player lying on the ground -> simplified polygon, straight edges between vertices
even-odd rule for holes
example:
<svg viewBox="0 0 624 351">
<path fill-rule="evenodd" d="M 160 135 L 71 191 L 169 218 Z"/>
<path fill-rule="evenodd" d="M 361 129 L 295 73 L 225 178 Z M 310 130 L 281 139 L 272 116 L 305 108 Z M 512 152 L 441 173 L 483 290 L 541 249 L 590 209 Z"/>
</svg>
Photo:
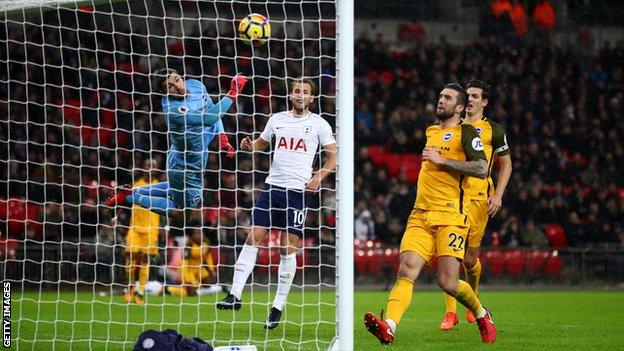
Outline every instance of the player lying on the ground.
<svg viewBox="0 0 624 351">
<path fill-rule="evenodd" d="M 185 229 L 187 240 L 186 246 L 184 248 L 184 257 L 179 268 L 180 284 L 177 286 L 168 284 L 158 289 L 159 283 L 151 281 L 150 290 L 154 295 L 167 294 L 180 296 L 184 297 L 189 296 L 211 294 L 221 292 L 225 290 L 223 286 L 216 284 L 217 280 L 217 273 L 216 266 L 210 251 L 210 243 L 208 239 L 204 237 L 201 227 L 194 222 Z"/>
<path fill-rule="evenodd" d="M 336 143 L 329 123 L 320 116 L 308 110 L 314 99 L 314 83 L 308 79 L 296 79 L 291 86 L 290 99 L 292 110 L 274 114 L 269 120 L 260 137 L 252 141 L 249 137 L 242 140 L 240 149 L 250 151 L 265 150 L 271 145 L 271 141 L 275 136 L 275 148 L 273 160 L 262 192 L 255 204 L 252 214 L 252 227 L 235 265 L 231 292 L 216 307 L 220 309 L 241 309 L 241 297 L 245 284 L 255 265 L 259 246 L 266 237 L 271 228 L 282 229 L 280 250 L 281 254 L 278 270 L 278 282 L 277 293 L 270 313 L 263 327 L 270 329 L 277 327 L 296 271 L 296 256 L 299 242 L 302 237 L 308 204 L 305 198 L 305 191 L 318 191 L 322 180 L 336 167 Z M 312 177 L 312 166 L 319 146 L 325 151 L 326 161 L 320 170 Z"/>
<path fill-rule="evenodd" d="M 227 148 L 230 155 L 234 152 L 223 132 L 222 116 L 226 113 L 249 79 L 243 76 L 236 76 L 232 79 L 229 92 L 215 105 L 202 82 L 194 79 L 184 80 L 174 69 L 161 69 L 155 73 L 153 80 L 153 91 L 163 95 L 161 102 L 168 128 L 170 146 L 167 156 L 167 171 L 168 181 L 136 188 L 125 186 L 105 202 L 105 206 L 113 206 L 124 203 L 129 204 L 137 204 L 154 212 L 181 220 L 183 218 L 191 218 L 192 211 L 201 203 L 202 197 L 203 174 L 209 154 L 209 146 L 215 136 L 221 135 L 222 148 Z"/>
</svg>

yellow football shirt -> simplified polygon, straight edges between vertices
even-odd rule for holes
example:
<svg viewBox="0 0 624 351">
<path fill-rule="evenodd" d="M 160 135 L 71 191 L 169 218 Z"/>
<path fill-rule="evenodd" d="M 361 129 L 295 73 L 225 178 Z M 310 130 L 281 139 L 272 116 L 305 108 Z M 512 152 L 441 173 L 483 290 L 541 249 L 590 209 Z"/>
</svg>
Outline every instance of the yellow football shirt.
<svg viewBox="0 0 624 351">
<path fill-rule="evenodd" d="M 428 161 L 423 160 L 417 184 L 417 193 L 414 208 L 422 210 L 448 211 L 458 213 L 463 213 L 470 199 L 465 196 L 464 189 L 467 176 Z M 472 161 L 480 159 L 486 159 L 481 141 L 474 127 L 467 124 L 461 124 L 444 129 L 437 125 L 430 126 L 426 131 L 427 142 L 425 148 L 437 150 L 443 157 L 460 161 Z"/>
<path fill-rule="evenodd" d="M 160 227 L 160 215 L 136 204 L 132 206 L 130 224 L 130 229 L 138 233 L 142 234 L 155 233 L 157 234 Z M 150 184 L 154 184 L 159 182 L 156 179 L 151 182 L 147 182 L 143 177 L 133 184 L 133 187 L 138 187 Z"/>
<path fill-rule="evenodd" d="M 499 156 L 508 155 L 510 151 L 508 146 L 504 129 L 498 124 L 485 118 L 479 120 L 471 123 L 464 122 L 473 126 L 479 135 L 483 143 L 484 150 L 488 164 L 488 176 L 484 179 L 473 177 L 468 177 L 466 189 L 466 194 L 473 200 L 478 200 L 485 201 L 489 197 L 493 195 L 495 189 L 491 175 L 493 164 L 494 154 Z"/>
</svg>

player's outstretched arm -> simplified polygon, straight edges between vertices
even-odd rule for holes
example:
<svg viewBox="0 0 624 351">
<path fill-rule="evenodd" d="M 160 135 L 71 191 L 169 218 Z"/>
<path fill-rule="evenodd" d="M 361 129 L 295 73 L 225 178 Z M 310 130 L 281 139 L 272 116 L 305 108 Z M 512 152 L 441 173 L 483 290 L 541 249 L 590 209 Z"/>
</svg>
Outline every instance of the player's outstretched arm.
<svg viewBox="0 0 624 351">
<path fill-rule="evenodd" d="M 230 89 L 226 96 L 220 100 L 217 104 L 213 105 L 210 109 L 199 116 L 193 115 L 189 115 L 186 120 L 187 125 L 200 125 L 208 127 L 213 125 L 218 122 L 229 109 L 239 93 L 243 90 L 249 79 L 243 76 L 237 75 L 232 79 Z"/>
<path fill-rule="evenodd" d="M 321 181 L 335 169 L 337 160 L 337 147 L 335 143 L 329 144 L 323 147 L 323 149 L 325 152 L 327 159 L 322 167 L 312 178 L 306 185 L 306 189 L 316 191 L 320 188 Z"/>
<path fill-rule="evenodd" d="M 231 106 L 233 102 L 230 98 L 224 97 L 216 104 L 206 111 L 201 115 L 187 115 L 185 120 L 186 124 L 190 126 L 199 125 L 209 127 L 217 123 L 221 118 L 228 110 Z"/>
</svg>

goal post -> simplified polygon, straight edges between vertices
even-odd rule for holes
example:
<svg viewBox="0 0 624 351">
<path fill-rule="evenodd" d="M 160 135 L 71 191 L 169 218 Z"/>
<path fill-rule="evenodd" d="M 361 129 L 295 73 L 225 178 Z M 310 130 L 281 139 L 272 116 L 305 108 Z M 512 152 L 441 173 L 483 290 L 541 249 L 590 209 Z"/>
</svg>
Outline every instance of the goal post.
<svg viewBox="0 0 624 351">
<path fill-rule="evenodd" d="M 337 205 L 337 234 L 338 238 L 337 257 L 337 301 L 338 345 L 332 349 L 343 351 L 353 350 L 354 326 L 354 281 L 353 248 L 354 188 L 353 184 L 354 172 L 354 109 L 353 105 L 354 87 L 354 3 L 350 0 L 337 0 L 337 116 L 338 158 Z"/>
<path fill-rule="evenodd" d="M 13 346 L 21 350 L 130 349 L 141 331 L 149 329 L 175 329 L 187 337 L 197 336 L 218 346 L 253 345 L 259 350 L 353 350 L 353 181 L 354 168 L 353 84 L 354 2 L 350 0 L 227 0 L 205 1 L 183 0 L 9 0 L 0 2 L 0 267 L 0 271 L 12 287 Z M 173 67 L 187 78 L 201 80 L 214 103 L 224 95 L 234 74 L 248 74 L 251 83 L 222 119 L 226 135 L 237 152 L 232 159 L 220 148 L 218 136 L 211 144 L 200 209 L 202 238 L 210 238 L 209 250 L 216 265 L 216 284 L 231 285 L 234 266 L 248 231 L 253 206 L 269 169 L 272 152 L 251 153 L 238 150 L 243 137 L 257 138 L 272 114 L 288 109 L 288 81 L 303 76 L 313 79 L 318 90 L 312 110 L 330 123 L 337 137 L 338 157 L 336 172 L 325 179 L 319 192 L 311 196 L 318 206 L 309 211 L 294 281 L 279 328 L 269 331 L 262 328 L 277 288 L 279 233 L 275 232 L 260 248 L 257 264 L 245 287 L 241 311 L 222 311 L 215 308 L 226 292 L 194 296 L 145 296 L 144 304 L 124 300 L 124 289 L 137 285 L 126 280 L 129 246 L 130 206 L 113 211 L 103 203 L 120 185 L 154 177 L 166 182 L 166 157 L 170 140 L 159 99 L 154 97 L 150 80 L 155 70 Z M 181 269 L 188 238 L 195 227 L 176 228 L 165 220 L 160 223 L 158 252 L 144 255 L 151 264 L 147 275 L 154 286 L 177 286 L 183 278 Z M 249 13 L 260 13 L 270 20 L 272 36 L 262 47 L 250 47 L 237 38 L 238 21 Z M 158 170 L 148 177 L 143 164 L 148 159 L 156 160 Z M 326 157 L 319 151 L 313 167 L 317 170 Z"/>
</svg>

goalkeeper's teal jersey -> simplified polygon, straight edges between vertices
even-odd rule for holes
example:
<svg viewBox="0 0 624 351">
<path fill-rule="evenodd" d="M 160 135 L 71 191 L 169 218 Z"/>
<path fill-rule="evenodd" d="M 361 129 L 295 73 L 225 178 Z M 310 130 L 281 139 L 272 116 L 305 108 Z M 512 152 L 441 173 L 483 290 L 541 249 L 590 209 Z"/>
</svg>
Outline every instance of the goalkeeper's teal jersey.
<svg viewBox="0 0 624 351">
<path fill-rule="evenodd" d="M 202 189 L 202 175 L 208 159 L 208 148 L 214 137 L 223 131 L 222 117 L 230 107 L 233 102 L 229 97 L 222 98 L 218 103 L 214 104 L 205 87 L 200 81 L 188 78 L 185 82 L 189 94 L 183 99 L 178 100 L 162 97 L 162 106 L 169 130 L 169 139 L 170 145 L 167 157 L 167 167 L 169 180 L 172 187 L 182 190 L 191 188 Z"/>
</svg>

